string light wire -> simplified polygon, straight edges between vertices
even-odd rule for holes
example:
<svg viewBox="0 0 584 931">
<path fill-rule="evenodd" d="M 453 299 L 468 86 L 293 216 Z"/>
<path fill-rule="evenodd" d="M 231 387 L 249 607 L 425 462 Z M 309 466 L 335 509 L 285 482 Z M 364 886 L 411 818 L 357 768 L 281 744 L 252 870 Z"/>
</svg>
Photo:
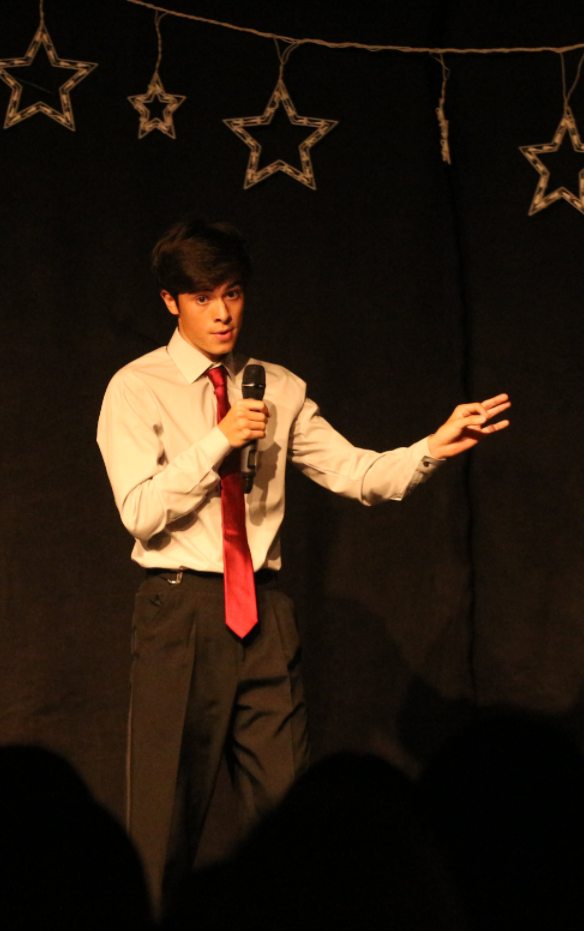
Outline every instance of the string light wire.
<svg viewBox="0 0 584 931">
<path fill-rule="evenodd" d="M 145 0 L 126 0 L 128 2 L 167 14 L 254 35 L 259 37 L 282 41 L 295 46 L 303 44 L 311 44 L 323 46 L 329 48 L 357 48 L 373 52 L 382 51 L 396 51 L 405 53 L 456 54 L 486 54 L 531 53 L 546 52 L 563 53 L 579 49 L 584 49 L 584 42 L 562 47 L 545 46 L 535 47 L 462 48 L 450 47 L 441 48 L 431 47 L 413 47 L 397 45 L 369 44 L 349 41 L 337 43 L 315 38 L 297 38 L 265 32 L 248 27 L 244 27 L 196 15 L 173 10 L 150 3 Z"/>
</svg>

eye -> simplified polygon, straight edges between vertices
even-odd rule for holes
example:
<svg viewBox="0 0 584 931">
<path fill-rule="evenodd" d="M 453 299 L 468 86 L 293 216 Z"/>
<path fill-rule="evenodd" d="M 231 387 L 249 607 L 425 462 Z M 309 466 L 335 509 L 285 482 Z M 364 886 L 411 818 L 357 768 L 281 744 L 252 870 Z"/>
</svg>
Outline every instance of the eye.
<svg viewBox="0 0 584 931">
<path fill-rule="evenodd" d="M 242 295 L 240 289 L 233 289 L 228 292 L 226 296 L 230 299 L 233 300 L 240 299 L 238 298 Z"/>
<path fill-rule="evenodd" d="M 200 305 L 205 305 L 208 301 L 208 297 L 205 295 L 197 295 L 195 299 L 195 302 Z"/>
</svg>

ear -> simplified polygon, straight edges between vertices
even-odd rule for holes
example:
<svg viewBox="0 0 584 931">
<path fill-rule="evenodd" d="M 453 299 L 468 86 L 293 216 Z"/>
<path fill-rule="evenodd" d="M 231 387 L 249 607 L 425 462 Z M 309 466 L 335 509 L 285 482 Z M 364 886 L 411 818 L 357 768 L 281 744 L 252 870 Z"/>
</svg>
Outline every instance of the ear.
<svg viewBox="0 0 584 931">
<path fill-rule="evenodd" d="M 171 314 L 179 316 L 180 314 L 180 310 L 173 296 L 167 291 L 161 291 L 161 296 L 168 310 Z"/>
</svg>

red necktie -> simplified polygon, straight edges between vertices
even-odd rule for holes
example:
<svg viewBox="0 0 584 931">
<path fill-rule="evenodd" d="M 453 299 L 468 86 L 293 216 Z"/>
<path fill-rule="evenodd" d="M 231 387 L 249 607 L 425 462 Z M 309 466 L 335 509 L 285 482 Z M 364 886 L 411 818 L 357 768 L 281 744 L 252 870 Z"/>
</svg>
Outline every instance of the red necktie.
<svg viewBox="0 0 584 931">
<path fill-rule="evenodd" d="M 258 621 L 255 585 L 253 566 L 246 533 L 245 504 L 239 469 L 239 449 L 234 449 L 225 459 L 219 471 L 221 478 L 221 495 L 224 569 L 225 615 L 226 625 L 240 637 L 245 637 Z M 218 422 L 222 420 L 230 409 L 227 393 L 225 369 L 220 366 L 210 369 L 207 373 L 213 384 L 217 400 Z"/>
</svg>

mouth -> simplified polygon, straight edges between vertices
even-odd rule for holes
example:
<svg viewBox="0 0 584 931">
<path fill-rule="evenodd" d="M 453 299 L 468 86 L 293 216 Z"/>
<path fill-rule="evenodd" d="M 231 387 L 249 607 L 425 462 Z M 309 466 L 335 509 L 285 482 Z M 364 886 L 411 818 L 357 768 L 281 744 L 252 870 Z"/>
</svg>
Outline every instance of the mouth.
<svg viewBox="0 0 584 931">
<path fill-rule="evenodd" d="M 213 337 L 221 341 L 227 341 L 231 339 L 233 335 L 233 328 L 228 330 L 219 331 L 212 333 Z"/>
</svg>

